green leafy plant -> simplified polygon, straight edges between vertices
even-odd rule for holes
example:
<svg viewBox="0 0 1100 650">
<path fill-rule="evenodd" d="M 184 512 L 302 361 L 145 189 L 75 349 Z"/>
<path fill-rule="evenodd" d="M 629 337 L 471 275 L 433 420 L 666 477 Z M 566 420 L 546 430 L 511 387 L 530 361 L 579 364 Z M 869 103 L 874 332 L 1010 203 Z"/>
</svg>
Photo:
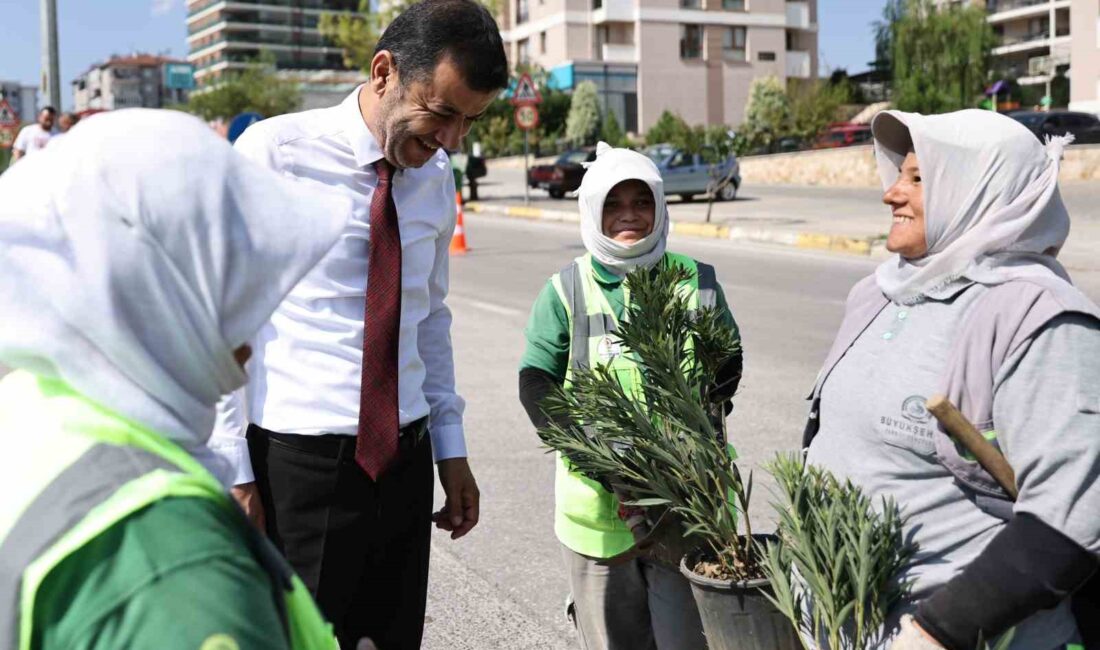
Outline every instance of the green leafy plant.
<svg viewBox="0 0 1100 650">
<path fill-rule="evenodd" d="M 573 92 L 570 108 L 566 122 L 566 137 L 575 144 L 580 146 L 594 144 L 601 128 L 601 112 L 598 96 L 598 90 L 594 82 L 584 81 L 577 85 Z"/>
<path fill-rule="evenodd" d="M 903 597 L 909 586 L 896 578 L 916 549 L 903 538 L 904 519 L 893 499 L 883 499 L 879 508 L 850 480 L 841 481 L 826 470 L 806 464 L 800 454 L 780 454 L 767 467 L 776 478 L 783 501 L 774 505 L 779 514 L 778 543 L 766 543 L 764 570 L 774 590 L 769 599 L 795 625 L 807 650 L 826 641 L 829 648 L 859 650 L 874 646 L 880 636 L 887 613 Z"/>
<path fill-rule="evenodd" d="M 760 578 L 748 513 L 753 478 L 744 481 L 725 448 L 721 406 L 715 404 L 711 394 L 721 367 L 740 352 L 740 341 L 716 308 L 691 309 L 679 287 L 688 277 L 688 270 L 675 266 L 631 272 L 624 281 L 632 299 L 616 334 L 624 354 L 634 355 L 640 367 L 640 392 L 629 393 L 614 371 L 604 367 L 577 370 L 568 389 L 560 389 L 543 403 L 552 423 L 539 432 L 545 445 L 562 453 L 577 472 L 634 497 L 626 503 L 659 513 L 667 510 L 680 519 L 687 543 L 709 550 L 706 573 L 728 579 Z"/>
</svg>

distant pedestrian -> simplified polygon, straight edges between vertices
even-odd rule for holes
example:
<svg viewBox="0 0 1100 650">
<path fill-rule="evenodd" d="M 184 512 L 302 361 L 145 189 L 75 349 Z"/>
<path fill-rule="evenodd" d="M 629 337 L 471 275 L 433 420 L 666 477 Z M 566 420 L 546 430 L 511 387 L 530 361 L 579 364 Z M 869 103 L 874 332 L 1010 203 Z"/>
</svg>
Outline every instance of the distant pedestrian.
<svg viewBox="0 0 1100 650">
<path fill-rule="evenodd" d="M 211 445 L 229 458 L 237 470 L 235 493 L 247 512 L 263 527 L 309 586 L 348 650 L 364 635 L 384 650 L 408 650 L 420 647 L 424 625 L 432 521 L 458 539 L 478 523 L 480 495 L 466 456 L 462 399 L 456 394 L 447 297 L 450 242 L 456 221 L 455 185 L 445 149 L 459 149 L 464 136 L 508 82 L 508 65 L 498 25 L 482 4 L 471 0 L 426 0 L 407 7 L 382 33 L 369 67 L 370 79 L 335 107 L 270 118 L 250 126 L 236 142 L 236 150 L 320 193 L 336 188 L 353 199 L 350 222 L 337 248 L 294 289 L 252 342 L 256 351 L 247 388 L 222 408 L 219 430 Z M 433 517 L 433 456 L 446 500 Z"/>
<path fill-rule="evenodd" d="M 79 122 L 80 118 L 78 115 L 72 112 L 66 112 L 61 114 L 58 120 L 58 127 L 61 135 L 67 133 Z"/>
<path fill-rule="evenodd" d="M 568 386 L 575 370 L 603 367 L 613 370 L 627 395 L 640 395 L 640 366 L 632 353 L 620 352 L 613 336 L 631 301 L 622 283 L 630 269 L 677 265 L 691 272 L 680 288 L 692 307 L 716 307 L 728 328 L 738 330 L 712 266 L 667 251 L 668 216 L 661 174 L 649 157 L 626 149 L 614 149 L 602 141 L 578 191 L 581 216 L 581 237 L 587 251 L 548 281 L 534 303 L 525 332 L 527 344 L 520 364 L 519 387 L 521 401 L 535 427 L 544 427 L 548 420 L 540 405 L 557 387 Z M 555 484 L 555 532 L 560 543 L 572 593 L 570 612 L 585 650 L 700 650 L 706 647 L 701 621 L 688 581 L 675 568 L 637 551 L 635 533 L 623 520 L 631 518 L 614 493 L 570 468 L 559 456 Z M 725 404 L 733 395 L 741 378 L 742 358 L 740 353 L 720 370 L 721 385 L 712 392 L 716 404 Z"/>
<path fill-rule="evenodd" d="M 45 148 L 53 136 L 57 112 L 53 106 L 46 106 L 38 114 L 36 123 L 27 126 L 20 130 L 13 145 L 13 162 L 17 161 L 26 156 L 37 152 Z"/>
<path fill-rule="evenodd" d="M 813 407 L 805 438 L 809 461 L 854 482 L 871 495 L 894 498 L 907 518 L 906 537 L 919 547 L 913 561 L 898 578 L 912 587 L 886 623 L 885 640 L 896 634 L 894 650 L 935 647 L 968 650 L 1014 627 L 1012 650 L 1078 649 L 1079 636 L 1100 623 L 1095 613 L 1075 618 L 1073 611 L 1086 603 L 1077 591 L 1097 572 L 1100 536 L 1100 309 L 1071 284 L 1067 271 L 1056 258 L 1069 233 L 1070 219 L 1059 193 L 1058 179 L 1064 139 L 1044 146 L 1018 121 L 989 111 L 967 110 L 930 116 L 894 111 L 879 112 L 872 125 L 876 157 L 892 224 L 885 246 L 895 254 L 851 290 L 844 319 L 813 393 Z M 935 394 L 945 394 L 1014 468 L 1018 496 L 1015 500 L 963 449 L 950 439 L 925 404 Z"/>
<path fill-rule="evenodd" d="M 15 370 L 0 381 L 0 436 L 5 441 L 0 460 L 0 648 L 30 650 L 155 648 L 167 650 L 334 650 L 336 640 L 300 580 L 247 520 L 216 476 L 225 469 L 206 446 L 219 398 L 245 383 L 246 343 L 295 284 L 332 247 L 346 223 L 349 200 L 331 193 L 308 190 L 242 157 L 196 119 L 179 112 L 132 109 L 104 114 L 71 133 L 64 145 L 35 154 L 0 177 L 0 305 L 0 363 Z"/>
</svg>

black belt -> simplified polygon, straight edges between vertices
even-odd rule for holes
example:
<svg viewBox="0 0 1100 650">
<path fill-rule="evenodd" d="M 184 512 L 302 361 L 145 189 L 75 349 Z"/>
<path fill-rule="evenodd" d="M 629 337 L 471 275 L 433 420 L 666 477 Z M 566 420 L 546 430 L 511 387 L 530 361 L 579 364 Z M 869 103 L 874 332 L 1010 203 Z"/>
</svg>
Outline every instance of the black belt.
<svg viewBox="0 0 1100 650">
<path fill-rule="evenodd" d="M 260 434 L 280 444 L 314 455 L 337 459 L 354 459 L 357 439 L 355 435 L 334 434 L 308 435 L 279 433 L 251 424 L 249 428 L 249 435 Z M 428 428 L 428 417 L 425 416 L 399 429 L 398 449 L 403 452 L 412 450 L 425 439 Z"/>
</svg>

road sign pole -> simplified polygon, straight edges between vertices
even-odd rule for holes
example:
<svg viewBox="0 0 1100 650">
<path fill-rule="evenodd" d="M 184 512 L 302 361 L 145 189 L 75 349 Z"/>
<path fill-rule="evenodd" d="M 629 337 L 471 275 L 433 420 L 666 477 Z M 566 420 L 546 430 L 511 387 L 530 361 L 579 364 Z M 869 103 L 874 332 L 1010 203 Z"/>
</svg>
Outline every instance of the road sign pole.
<svg viewBox="0 0 1100 650">
<path fill-rule="evenodd" d="M 43 86 L 42 91 L 46 98 L 47 103 L 59 111 L 61 110 L 61 100 L 59 66 L 57 14 L 56 0 L 42 0 L 40 6 L 42 61 Z"/>
<path fill-rule="evenodd" d="M 524 204 L 525 206 L 529 205 L 529 183 L 527 179 L 529 178 L 529 165 L 528 154 L 529 150 L 528 139 L 528 130 L 523 129 L 524 137 Z"/>
</svg>

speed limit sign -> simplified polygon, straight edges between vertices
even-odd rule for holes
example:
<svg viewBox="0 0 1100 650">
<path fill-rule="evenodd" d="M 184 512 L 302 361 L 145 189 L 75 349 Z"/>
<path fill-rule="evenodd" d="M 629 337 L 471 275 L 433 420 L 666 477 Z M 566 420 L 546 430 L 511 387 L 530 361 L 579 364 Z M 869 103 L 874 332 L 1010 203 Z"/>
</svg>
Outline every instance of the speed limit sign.
<svg viewBox="0 0 1100 650">
<path fill-rule="evenodd" d="M 532 130 L 538 126 L 539 116 L 537 108 L 532 105 L 522 105 L 515 108 L 515 122 L 518 128 L 525 130 Z"/>
</svg>

